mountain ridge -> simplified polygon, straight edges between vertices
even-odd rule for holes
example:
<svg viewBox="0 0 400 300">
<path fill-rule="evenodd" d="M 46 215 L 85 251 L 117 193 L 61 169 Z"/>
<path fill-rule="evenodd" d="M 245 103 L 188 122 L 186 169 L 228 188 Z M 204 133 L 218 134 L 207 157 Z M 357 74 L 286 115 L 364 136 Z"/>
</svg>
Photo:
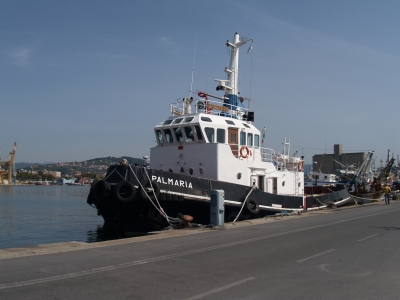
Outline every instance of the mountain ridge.
<svg viewBox="0 0 400 300">
<path fill-rule="evenodd" d="M 44 164 L 27 163 L 23 162 L 19 163 L 15 163 L 15 167 L 17 171 L 24 169 L 30 171 L 52 171 L 61 172 L 61 176 L 68 175 L 72 175 L 77 172 L 86 173 L 105 173 L 107 169 L 110 165 L 117 164 L 121 162 L 124 157 L 130 165 L 136 165 L 134 164 L 143 165 L 147 163 L 144 159 L 129 157 L 130 156 L 115 157 L 109 156 L 107 157 L 103 157 L 91 159 L 79 162 L 76 161 L 70 162 L 48 163 Z"/>
</svg>

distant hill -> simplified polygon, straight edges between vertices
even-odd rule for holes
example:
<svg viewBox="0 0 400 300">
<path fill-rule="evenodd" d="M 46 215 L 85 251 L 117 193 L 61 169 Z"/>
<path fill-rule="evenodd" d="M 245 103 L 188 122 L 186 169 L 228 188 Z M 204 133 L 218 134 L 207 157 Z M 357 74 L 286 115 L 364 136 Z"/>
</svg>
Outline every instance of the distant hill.
<svg viewBox="0 0 400 300">
<path fill-rule="evenodd" d="M 110 165 L 114 165 L 120 163 L 123 158 L 127 159 L 129 164 L 132 165 L 138 164 L 139 165 L 145 165 L 145 160 L 143 159 L 124 156 L 122 157 L 107 157 L 97 158 L 79 162 L 76 161 L 72 162 L 63 162 L 59 163 L 43 164 L 25 163 L 23 162 L 19 163 L 15 163 L 16 169 L 18 170 L 22 169 L 31 170 L 31 166 L 34 166 L 34 171 L 56 171 L 61 172 L 62 176 L 68 175 L 72 175 L 77 172 L 90 173 L 96 173 L 98 174 L 105 173 L 107 169 Z"/>
<path fill-rule="evenodd" d="M 22 169 L 30 167 L 32 165 L 39 165 L 39 163 L 29 163 L 21 162 L 19 163 L 15 163 L 15 166 L 17 170 L 20 169 Z"/>
</svg>

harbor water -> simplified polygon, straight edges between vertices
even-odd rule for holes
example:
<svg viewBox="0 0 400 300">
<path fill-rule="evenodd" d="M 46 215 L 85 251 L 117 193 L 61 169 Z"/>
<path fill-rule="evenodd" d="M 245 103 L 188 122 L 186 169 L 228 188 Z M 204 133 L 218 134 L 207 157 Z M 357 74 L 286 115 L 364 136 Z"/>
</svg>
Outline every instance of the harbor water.
<svg viewBox="0 0 400 300">
<path fill-rule="evenodd" d="M 102 229 L 103 221 L 102 217 L 97 215 L 97 210 L 86 203 L 86 199 L 90 188 L 89 186 L 36 186 L 26 185 L 24 186 L 0 186 L 0 249 L 39 245 L 44 244 L 75 241 L 84 242 L 95 242 L 110 239 L 103 234 Z"/>
</svg>

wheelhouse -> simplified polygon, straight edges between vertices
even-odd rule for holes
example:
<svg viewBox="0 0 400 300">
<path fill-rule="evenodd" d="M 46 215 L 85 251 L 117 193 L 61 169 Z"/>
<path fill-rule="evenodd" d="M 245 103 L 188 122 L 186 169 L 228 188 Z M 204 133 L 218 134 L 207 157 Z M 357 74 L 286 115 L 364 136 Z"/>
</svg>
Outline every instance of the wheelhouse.
<svg viewBox="0 0 400 300">
<path fill-rule="evenodd" d="M 252 149 L 256 149 L 260 148 L 260 132 L 250 122 L 242 120 L 226 117 L 216 116 L 201 113 L 191 116 L 181 116 L 171 117 L 154 128 L 157 142 L 157 146 L 161 147 L 179 145 L 184 145 L 190 143 L 214 143 L 227 144 L 231 147 L 233 155 L 238 158 L 241 146 L 246 146 Z"/>
</svg>

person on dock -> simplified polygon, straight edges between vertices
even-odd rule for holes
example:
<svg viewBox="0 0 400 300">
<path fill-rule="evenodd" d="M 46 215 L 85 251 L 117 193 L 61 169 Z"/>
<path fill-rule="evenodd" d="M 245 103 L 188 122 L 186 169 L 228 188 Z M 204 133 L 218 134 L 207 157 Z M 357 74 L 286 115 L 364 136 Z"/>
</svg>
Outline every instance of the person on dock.
<svg viewBox="0 0 400 300">
<path fill-rule="evenodd" d="M 384 195 L 385 199 L 385 203 L 386 205 L 390 204 L 390 197 L 391 187 L 390 189 L 389 185 L 385 184 L 383 188 Z"/>
</svg>

